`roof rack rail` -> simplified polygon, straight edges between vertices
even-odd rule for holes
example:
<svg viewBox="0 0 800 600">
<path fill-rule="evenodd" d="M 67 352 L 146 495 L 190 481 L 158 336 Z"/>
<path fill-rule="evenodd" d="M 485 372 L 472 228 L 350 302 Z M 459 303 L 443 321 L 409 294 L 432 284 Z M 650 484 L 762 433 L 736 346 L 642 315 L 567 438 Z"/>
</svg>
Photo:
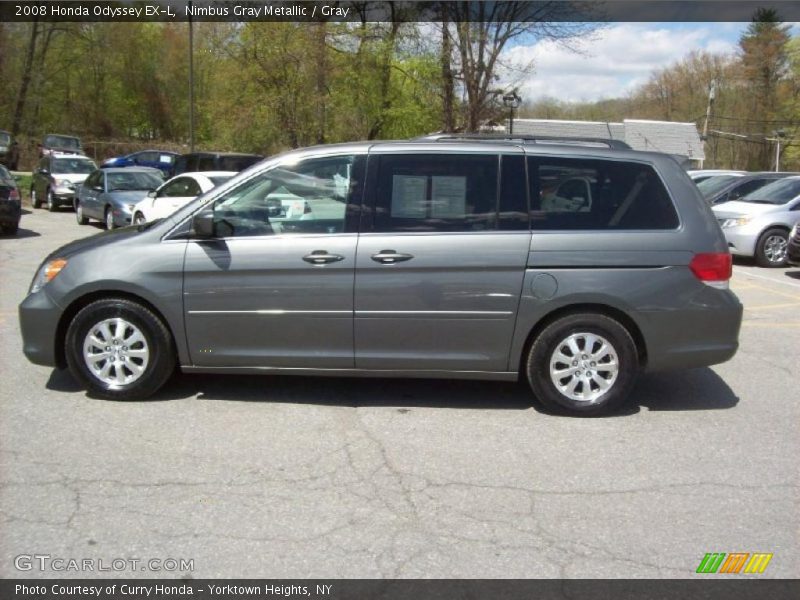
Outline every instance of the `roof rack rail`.
<svg viewBox="0 0 800 600">
<path fill-rule="evenodd" d="M 501 141 L 531 143 L 549 143 L 583 145 L 602 146 L 619 150 L 631 150 L 630 145 L 623 141 L 604 138 L 559 136 L 542 136 L 527 134 L 481 133 L 437 133 L 413 138 L 412 141 L 430 141 L 434 142 L 447 141 L 479 141 L 496 142 Z"/>
</svg>

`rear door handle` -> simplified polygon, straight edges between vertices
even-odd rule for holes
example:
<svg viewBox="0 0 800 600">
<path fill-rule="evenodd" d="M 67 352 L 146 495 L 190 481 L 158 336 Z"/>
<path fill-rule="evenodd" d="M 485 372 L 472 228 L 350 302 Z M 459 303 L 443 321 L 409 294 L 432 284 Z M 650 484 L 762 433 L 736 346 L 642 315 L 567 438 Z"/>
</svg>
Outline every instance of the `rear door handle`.
<svg viewBox="0 0 800 600">
<path fill-rule="evenodd" d="M 331 254 L 324 250 L 316 250 L 303 257 L 303 260 L 314 265 L 320 265 L 332 263 L 344 260 L 344 256 L 336 254 Z"/>
<path fill-rule="evenodd" d="M 410 254 L 403 253 L 399 253 L 394 250 L 382 250 L 377 253 L 372 255 L 371 259 L 382 264 L 394 264 L 412 259 L 414 256 Z"/>
</svg>

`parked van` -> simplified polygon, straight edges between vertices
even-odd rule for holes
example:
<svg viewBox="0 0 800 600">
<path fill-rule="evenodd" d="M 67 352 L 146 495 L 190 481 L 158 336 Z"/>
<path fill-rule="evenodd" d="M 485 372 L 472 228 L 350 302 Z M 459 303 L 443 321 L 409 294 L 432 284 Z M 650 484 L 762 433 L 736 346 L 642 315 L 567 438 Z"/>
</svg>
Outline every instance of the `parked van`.
<svg viewBox="0 0 800 600">
<path fill-rule="evenodd" d="M 313 147 L 289 152 L 254 166 L 162 220 L 77 241 L 52 253 L 41 265 L 19 310 L 25 355 L 36 364 L 65 367 L 92 393 L 109 399 L 141 399 L 159 390 L 178 364 L 186 372 L 527 380 L 537 399 L 551 409 L 585 415 L 609 412 L 627 400 L 638 373 L 707 366 L 728 360 L 735 354 L 743 307 L 728 288 L 732 259 L 719 225 L 694 184 L 676 161 L 667 155 L 576 143 L 439 138 L 407 142 L 369 142 Z M 287 196 L 301 198 L 303 210 L 284 211 Z"/>
<path fill-rule="evenodd" d="M 226 152 L 195 152 L 178 156 L 175 160 L 171 172 L 172 177 L 189 172 L 222 171 L 229 171 L 240 172 L 264 159 L 261 155 Z"/>
</svg>

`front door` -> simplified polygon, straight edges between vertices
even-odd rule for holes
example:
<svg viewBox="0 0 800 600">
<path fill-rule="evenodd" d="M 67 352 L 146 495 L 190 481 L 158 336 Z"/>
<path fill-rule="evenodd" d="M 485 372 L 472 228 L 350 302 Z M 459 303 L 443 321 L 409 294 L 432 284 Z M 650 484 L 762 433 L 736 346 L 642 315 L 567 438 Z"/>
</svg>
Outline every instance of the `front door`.
<svg viewBox="0 0 800 600">
<path fill-rule="evenodd" d="M 375 182 L 369 196 L 375 208 L 370 228 L 362 233 L 358 248 L 355 301 L 355 330 L 356 367 L 362 369 L 432 371 L 506 371 L 530 240 L 527 221 L 527 197 L 522 156 L 502 156 L 504 181 L 510 182 L 501 192 L 498 175 L 502 158 L 497 154 L 449 153 L 431 154 L 378 154 L 370 159 L 370 182 Z"/>
<path fill-rule="evenodd" d="M 194 366 L 225 367 L 353 368 L 353 291 L 358 219 L 365 159 L 360 156 L 340 155 L 310 158 L 291 165 L 272 166 L 224 193 L 213 202 L 216 239 L 189 241 L 185 263 L 184 302 L 187 337 Z M 283 207 L 287 196 L 304 207 L 301 211 L 286 211 Z"/>
</svg>

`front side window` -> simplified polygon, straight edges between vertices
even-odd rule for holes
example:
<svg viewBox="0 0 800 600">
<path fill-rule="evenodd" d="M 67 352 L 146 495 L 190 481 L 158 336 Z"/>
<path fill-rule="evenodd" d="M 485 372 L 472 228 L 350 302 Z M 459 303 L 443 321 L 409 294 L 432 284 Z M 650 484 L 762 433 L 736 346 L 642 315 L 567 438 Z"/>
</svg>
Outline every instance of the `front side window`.
<svg viewBox="0 0 800 600">
<path fill-rule="evenodd" d="M 276 234 L 339 233 L 347 231 L 348 205 L 360 205 L 364 165 L 363 157 L 349 155 L 308 159 L 293 165 L 281 165 L 265 171 L 230 190 L 215 201 L 213 206 L 216 231 L 219 237 L 237 237 Z"/>
<path fill-rule="evenodd" d="M 618 161 L 589 159 L 566 159 L 543 157 L 528 157 L 528 165 L 531 205 L 531 228 L 535 230 L 601 230 L 608 229 L 631 230 L 666 230 L 678 228 L 679 220 L 671 199 L 654 169 L 648 165 Z"/>
<path fill-rule="evenodd" d="M 158 197 L 193 197 L 199 195 L 201 191 L 199 186 L 194 179 L 187 177 L 181 177 L 172 181 L 163 187 L 158 193 Z"/>
<path fill-rule="evenodd" d="M 420 232 L 431 231 L 451 231 L 468 232 L 496 229 L 498 208 L 498 156 L 461 154 L 445 155 L 410 155 L 384 155 L 380 157 L 379 164 L 374 230 L 381 232 L 404 231 Z"/>
</svg>

